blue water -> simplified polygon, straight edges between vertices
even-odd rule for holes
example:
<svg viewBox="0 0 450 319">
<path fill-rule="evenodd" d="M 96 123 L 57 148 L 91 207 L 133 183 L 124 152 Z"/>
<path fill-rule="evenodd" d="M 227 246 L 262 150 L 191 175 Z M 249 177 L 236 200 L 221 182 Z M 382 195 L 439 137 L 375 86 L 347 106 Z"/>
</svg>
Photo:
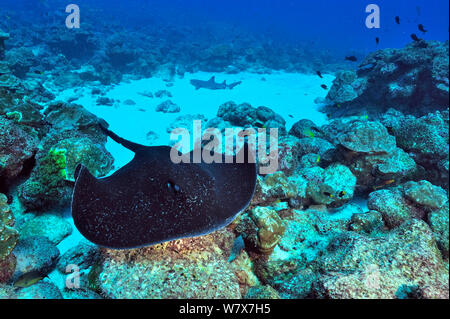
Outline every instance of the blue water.
<svg viewBox="0 0 450 319">
<path fill-rule="evenodd" d="M 133 1 L 115 0 L 78 0 L 73 2 L 80 6 L 82 17 L 86 21 L 92 22 L 101 18 L 103 23 L 110 21 L 112 25 L 119 25 L 124 28 L 133 27 L 139 28 L 154 27 L 162 22 L 182 26 L 201 26 L 215 33 L 217 37 L 226 36 L 228 32 L 243 30 L 250 31 L 257 36 L 269 38 L 275 42 L 308 43 L 312 47 L 332 50 L 339 53 L 352 51 L 366 53 L 378 48 L 394 47 L 399 48 L 410 42 L 410 33 L 417 33 L 427 40 L 448 40 L 449 2 L 444 0 L 383 0 L 373 1 L 351 0 L 338 1 L 332 0 L 307 1 L 281 0 L 234 0 L 222 1 L 200 0 L 137 0 Z M 1 11 L 21 10 L 30 23 L 39 23 L 43 20 L 55 20 L 54 12 L 63 13 L 68 1 L 54 0 L 41 0 L 37 1 L 25 0 L 2 0 Z M 373 2 L 381 9 L 381 29 L 368 29 L 365 25 L 366 14 L 365 7 Z M 430 31 L 423 36 L 416 28 L 420 22 Z M 82 15 L 85 8 L 96 11 L 95 15 Z M 397 25 L 394 19 L 395 15 L 401 17 L 401 24 Z M 0 25 L 8 30 L 8 21 L 1 21 Z M 376 36 L 381 39 L 378 47 L 375 42 Z"/>
</svg>

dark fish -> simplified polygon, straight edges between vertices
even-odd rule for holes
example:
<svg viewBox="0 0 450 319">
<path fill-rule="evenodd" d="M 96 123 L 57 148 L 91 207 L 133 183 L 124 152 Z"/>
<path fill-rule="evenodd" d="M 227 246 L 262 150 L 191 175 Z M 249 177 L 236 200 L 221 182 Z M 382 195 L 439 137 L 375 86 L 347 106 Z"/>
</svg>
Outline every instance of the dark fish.
<svg viewBox="0 0 450 319">
<path fill-rule="evenodd" d="M 324 90 L 328 90 L 328 87 L 324 84 L 321 85 L 321 86 Z"/>
<path fill-rule="evenodd" d="M 416 34 L 411 34 L 411 37 L 414 41 L 419 42 L 420 40 Z"/>
<path fill-rule="evenodd" d="M 320 78 L 324 78 L 323 77 L 320 71 L 316 71 L 316 73 Z"/>
<path fill-rule="evenodd" d="M 351 61 L 352 62 L 356 62 L 357 60 L 358 59 L 354 56 L 348 56 L 344 58 L 346 59 L 345 60 Z"/>
<path fill-rule="evenodd" d="M 100 124 L 104 133 L 116 142 L 135 153 L 133 160 L 110 176 L 103 178 L 95 178 L 84 165 L 78 165 L 75 171 L 75 185 L 72 198 L 72 214 L 75 225 L 82 235 L 97 245 L 117 249 L 127 249 L 147 246 L 172 240 L 205 235 L 222 228 L 232 222 L 239 213 L 247 207 L 255 191 L 257 174 L 255 161 L 246 143 L 236 156 L 221 155 L 222 163 L 192 163 L 199 148 L 183 156 L 192 162 L 176 164 L 171 160 L 172 148 L 168 146 L 150 147 L 134 143 L 121 138 Z"/>
<path fill-rule="evenodd" d="M 294 118 L 294 116 L 290 114 L 288 115 L 290 118 Z"/>
<path fill-rule="evenodd" d="M 424 26 L 421 24 L 419 24 L 418 27 L 419 30 L 424 33 L 428 32 L 429 31 L 425 30 Z"/>
<path fill-rule="evenodd" d="M 375 41 L 376 39 L 376 41 L 377 46 L 380 42 L 380 39 L 381 38 L 377 37 L 376 37 Z"/>
<path fill-rule="evenodd" d="M 399 24 L 400 24 L 400 18 L 401 17 L 397 16 L 395 18 L 396 23 Z"/>
</svg>

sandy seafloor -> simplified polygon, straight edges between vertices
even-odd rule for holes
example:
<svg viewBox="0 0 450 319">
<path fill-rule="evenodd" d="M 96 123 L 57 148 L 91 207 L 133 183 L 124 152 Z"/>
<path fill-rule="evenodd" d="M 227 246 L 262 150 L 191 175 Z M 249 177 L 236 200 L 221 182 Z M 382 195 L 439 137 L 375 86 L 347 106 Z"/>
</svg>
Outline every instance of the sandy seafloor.
<svg viewBox="0 0 450 319">
<path fill-rule="evenodd" d="M 286 121 L 287 131 L 300 119 L 310 119 L 318 125 L 323 125 L 326 121 L 326 115 L 318 111 L 319 106 L 314 102 L 318 98 L 325 98 L 327 91 L 322 88 L 322 83 L 330 87 L 335 76 L 329 75 L 323 75 L 323 80 L 316 75 L 309 75 L 279 72 L 270 74 L 243 73 L 235 74 L 200 73 L 191 74 L 187 73 L 183 78 L 175 78 L 171 87 L 167 87 L 167 82 L 155 77 L 146 79 L 125 81 L 118 85 L 112 86 L 105 96 L 112 99 L 122 101 L 112 106 L 96 105 L 97 95 L 91 95 L 92 87 L 85 87 L 81 89 L 71 89 L 60 92 L 54 92 L 59 100 L 66 101 L 70 98 L 79 97 L 73 103 L 80 104 L 94 114 L 108 122 L 111 130 L 120 136 L 137 143 L 149 145 L 146 136 L 149 131 L 153 131 L 159 135 L 159 139 L 152 145 L 169 145 L 170 136 L 166 129 L 177 117 L 189 114 L 203 114 L 208 120 L 216 117 L 219 106 L 224 103 L 230 101 L 240 104 L 245 102 L 250 104 L 254 107 L 267 106 L 282 116 Z M 242 80 L 242 84 L 231 90 L 211 90 L 203 89 L 197 90 L 190 83 L 191 79 L 208 80 L 212 75 L 216 76 L 216 82 L 222 82 L 226 80 L 230 83 Z M 133 153 L 109 139 L 106 147 L 115 159 L 115 169 L 122 167 L 132 159 Z M 172 114 L 156 112 L 155 108 L 161 103 L 169 99 L 181 107 L 181 112 Z M 149 98 L 138 94 L 147 90 L 153 93 L 160 90 L 166 90 L 173 94 L 173 98 Z M 126 105 L 122 103 L 128 99 L 133 100 L 137 105 Z"/>
<path fill-rule="evenodd" d="M 219 106 L 225 102 L 232 101 L 238 104 L 246 102 L 254 107 L 267 106 L 282 116 L 286 121 L 286 129 L 290 130 L 293 124 L 302 119 L 309 119 L 319 126 L 327 122 L 327 116 L 319 111 L 321 105 L 316 103 L 317 99 L 321 100 L 326 96 L 328 91 L 321 88 L 322 83 L 330 87 L 335 76 L 324 74 L 322 79 L 316 75 L 276 72 L 269 74 L 241 73 L 237 74 L 223 74 L 199 72 L 194 74 L 187 73 L 183 78 L 175 78 L 170 86 L 161 78 L 152 78 L 137 80 L 126 80 L 117 85 L 106 87 L 98 85 L 66 90 L 59 92 L 52 92 L 57 96 L 56 100 L 66 101 L 78 97 L 72 102 L 81 105 L 94 114 L 108 122 L 111 130 L 122 137 L 141 144 L 148 145 L 147 134 L 151 130 L 159 135 L 159 139 L 153 142 L 152 145 L 169 145 L 170 136 L 166 129 L 176 118 L 185 115 L 203 114 L 208 120 L 216 117 Z M 196 90 L 190 83 L 191 79 L 208 80 L 212 75 L 216 76 L 216 81 L 230 83 L 242 80 L 242 84 L 231 90 L 208 90 L 204 89 Z M 133 159 L 133 153 L 109 139 L 105 146 L 115 159 L 115 171 Z M 73 233 L 58 245 L 61 255 L 84 239 L 74 226 L 69 207 L 64 213 L 65 218 L 73 225 Z M 360 206 L 363 210 L 367 207 L 364 199 L 354 199 L 354 205 L 330 214 L 330 219 L 349 218 L 355 211 L 355 207 Z M 100 88 L 106 93 L 105 97 L 121 101 L 113 106 L 97 105 L 96 101 L 99 96 L 91 94 L 93 88 Z M 181 112 L 170 114 L 155 111 L 156 106 L 169 99 L 181 107 Z M 151 98 L 138 94 L 147 90 L 153 93 L 160 90 L 167 90 L 172 94 L 172 98 Z M 55 270 L 48 276 L 60 289 L 64 288 L 66 276 Z M 122 103 L 128 99 L 133 100 L 137 105 L 127 105 Z M 282 253 L 279 249 L 274 253 Z"/>
</svg>

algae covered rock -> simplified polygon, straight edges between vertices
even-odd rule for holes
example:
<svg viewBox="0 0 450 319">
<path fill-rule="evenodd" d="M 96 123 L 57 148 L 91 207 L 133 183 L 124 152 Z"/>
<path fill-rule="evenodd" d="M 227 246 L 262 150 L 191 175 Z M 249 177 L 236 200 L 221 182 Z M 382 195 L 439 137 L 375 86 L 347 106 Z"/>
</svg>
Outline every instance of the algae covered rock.
<svg viewBox="0 0 450 319">
<path fill-rule="evenodd" d="M 97 142 L 105 143 L 107 139 L 97 123 L 102 122 L 103 125 L 108 126 L 104 121 L 88 111 L 82 106 L 77 104 L 65 103 L 58 101 L 49 104 L 44 113 L 46 121 L 52 124 L 52 128 L 60 133 L 67 131 L 71 132 L 76 131 L 87 135 Z"/>
<path fill-rule="evenodd" d="M 391 229 L 399 226 L 406 221 L 413 218 L 426 220 L 430 212 L 445 209 L 448 205 L 448 197 L 446 193 L 442 188 L 433 185 L 427 181 L 415 182 L 411 181 L 397 187 L 373 192 L 369 195 L 368 204 L 369 209 L 380 212 L 387 227 Z"/>
<path fill-rule="evenodd" d="M 40 282 L 25 288 L 19 288 L 15 294 L 15 298 L 20 299 L 63 299 L 63 296 L 60 291 L 55 285 L 50 282 Z"/>
<path fill-rule="evenodd" d="M 415 161 L 424 168 L 422 174 L 423 178 L 448 190 L 449 170 L 449 112 L 448 110 L 440 112 L 438 111 L 419 118 L 412 116 L 406 116 L 398 112 L 391 111 L 385 115 L 383 121 L 388 128 L 397 139 L 398 146 L 413 156 Z"/>
<path fill-rule="evenodd" d="M 430 209 L 441 209 L 446 203 L 448 207 L 448 200 L 447 193 L 440 187 L 433 185 L 427 181 L 423 180 L 418 182 L 408 182 L 403 185 L 403 191 L 406 198 L 416 204 L 420 206 L 427 207 Z"/>
<path fill-rule="evenodd" d="M 448 260 L 449 256 L 449 206 L 447 205 L 440 209 L 434 211 L 429 214 L 428 219 L 429 224 L 435 235 L 437 243 L 439 248 L 442 252 L 444 258 Z"/>
<path fill-rule="evenodd" d="M 25 131 L 14 121 L 0 117 L 0 130 L 3 134 L 0 134 L 0 177 L 5 183 L 11 181 L 20 174 L 28 160 L 32 159 L 37 151 L 38 141 L 36 137 L 29 134 Z"/>
<path fill-rule="evenodd" d="M 103 299 L 103 297 L 95 292 L 87 289 L 78 289 L 74 290 L 64 290 L 61 292 L 63 297 L 63 299 L 72 299 L 76 300 L 78 299 L 83 300 L 87 300 L 91 299 L 96 300 Z"/>
<path fill-rule="evenodd" d="M 44 276 L 50 273 L 54 268 L 60 253 L 55 244 L 45 237 L 41 236 L 35 236 L 22 239 L 20 240 L 13 252 L 17 259 L 17 265 L 12 279 L 14 282 L 27 275 L 27 274 L 34 273 Z"/>
<path fill-rule="evenodd" d="M 432 231 L 425 222 L 412 219 L 394 231 L 384 236 L 372 238 L 352 233 L 341 234 L 331 241 L 324 256 L 320 261 L 320 267 L 323 274 L 314 287 L 316 297 L 323 298 L 349 299 L 362 298 L 392 299 L 398 297 L 405 285 L 416 286 L 416 294 L 422 298 L 448 298 L 449 292 L 449 274 L 436 245 Z"/>
<path fill-rule="evenodd" d="M 366 234 L 370 234 L 382 231 L 384 227 L 383 217 L 381 213 L 377 211 L 371 211 L 361 214 L 356 214 L 352 215 L 351 220 L 350 230 L 354 231 L 358 233 Z"/>
<path fill-rule="evenodd" d="M 273 128 L 279 129 L 279 136 L 286 134 L 285 121 L 282 116 L 276 113 L 268 107 L 262 106 L 256 108 L 247 103 L 245 103 L 238 105 L 231 101 L 220 105 L 216 116 L 226 121 L 230 122 L 233 126 L 237 126 L 247 128 L 251 127 L 258 128 L 264 128 L 268 129 Z"/>
<path fill-rule="evenodd" d="M 302 119 L 294 124 L 290 130 L 288 135 L 294 136 L 298 138 L 319 137 L 323 135 L 318 127 L 310 120 L 306 119 Z"/>
<path fill-rule="evenodd" d="M 6 60 L 9 64 L 9 66 L 14 75 L 20 78 L 24 78 L 27 72 L 29 72 L 31 68 L 39 64 L 39 60 L 35 56 L 30 48 L 23 47 L 19 48 L 13 48 L 6 53 Z"/>
<path fill-rule="evenodd" d="M 63 218 L 59 216 L 51 214 L 43 214 L 45 215 L 36 216 L 32 218 L 19 227 L 19 231 L 21 239 L 37 236 L 43 236 L 47 238 L 56 245 L 60 243 L 61 241 L 72 233 L 72 227 L 70 223 Z"/>
<path fill-rule="evenodd" d="M 277 291 L 269 285 L 265 285 L 263 286 L 258 286 L 250 288 L 244 298 L 247 299 L 280 299 L 280 297 Z"/>
<path fill-rule="evenodd" d="M 26 182 L 19 187 L 19 197 L 24 206 L 28 209 L 33 209 L 37 210 L 50 207 L 48 206 L 62 206 L 67 202 L 71 195 L 71 188 L 66 182 L 67 177 L 66 166 L 66 150 L 62 149 L 50 149 L 47 154 L 41 152 L 41 158 L 39 158 L 37 166 L 34 168 L 30 177 Z"/>
<path fill-rule="evenodd" d="M 226 248 L 234 241 L 231 233 L 226 230 L 222 230 L 206 236 L 194 238 L 188 238 L 141 249 L 125 251 L 103 250 L 102 270 L 98 277 L 98 284 L 102 295 L 111 298 L 181 299 L 198 298 L 241 298 L 238 281 L 227 259 L 231 247 Z"/>
<path fill-rule="evenodd" d="M 335 80 L 333 82 L 333 86 L 331 87 L 327 96 L 327 100 L 333 101 L 335 103 L 341 103 L 350 102 L 356 99 L 362 92 L 365 87 L 361 85 L 356 85 L 357 75 L 354 71 L 342 71 L 337 73 Z"/>
<path fill-rule="evenodd" d="M 99 247 L 90 243 L 84 242 L 80 242 L 79 244 L 73 247 L 63 254 L 60 258 L 57 264 L 57 269 L 62 273 L 66 273 L 66 267 L 70 265 L 76 265 L 81 270 L 89 269 L 91 267 L 96 264 L 100 257 L 100 251 Z"/>
<path fill-rule="evenodd" d="M 276 172 L 276 173 L 268 175 L 264 177 L 258 176 L 257 179 L 257 183 L 255 193 L 252 200 L 252 205 L 264 205 L 283 200 L 302 200 L 305 196 L 306 180 L 302 179 L 299 177 L 288 177 L 282 172 Z"/>
<path fill-rule="evenodd" d="M 380 122 L 375 122 L 355 121 L 349 126 L 344 133 L 338 136 L 338 139 L 341 146 L 353 152 L 373 154 L 376 153 L 390 153 L 396 146 L 396 142 L 395 137 L 390 135 L 385 127 Z"/>
<path fill-rule="evenodd" d="M 257 258 L 254 262 L 254 271 L 263 284 L 268 284 L 274 288 L 282 298 L 310 298 L 312 295 L 312 290 L 314 285 L 318 279 L 319 275 L 315 265 L 322 255 L 329 243 L 329 238 L 332 234 L 339 233 L 346 231 L 350 222 L 350 217 L 341 217 L 330 214 L 328 211 L 320 211 L 311 208 L 305 211 L 293 210 L 291 215 L 284 220 L 285 230 L 278 245 L 270 255 L 263 258 Z M 345 212 L 342 216 L 348 215 Z"/>
<path fill-rule="evenodd" d="M 356 178 L 352 173 L 348 167 L 340 164 L 333 164 L 324 169 L 317 167 L 302 170 L 303 174 L 308 181 L 307 194 L 311 198 L 314 203 L 319 204 L 329 205 L 334 207 L 338 207 L 342 206 L 353 198 L 353 196 L 356 184 Z"/>
<path fill-rule="evenodd" d="M 270 254 L 278 243 L 283 235 L 285 228 L 284 224 L 282 220 L 275 211 L 267 207 L 256 207 L 249 212 L 247 219 L 250 218 L 246 222 L 250 224 L 254 224 L 253 228 L 248 227 L 243 235 L 245 240 L 249 242 L 251 247 L 255 248 L 260 252 L 264 254 Z"/>
<path fill-rule="evenodd" d="M 327 99 L 331 105 L 326 108 L 327 114 L 332 117 L 351 116 L 360 114 L 378 115 L 393 107 L 408 114 L 423 115 L 433 111 L 448 108 L 449 103 L 448 42 L 428 41 L 423 41 L 414 42 L 401 49 L 389 49 L 379 50 L 368 55 L 359 67 L 356 73 L 352 71 L 346 71 L 339 73 L 330 89 Z"/>
<path fill-rule="evenodd" d="M 399 226 L 411 218 L 422 218 L 424 215 L 423 211 L 412 208 L 408 203 L 400 190 L 396 189 L 391 190 L 389 189 L 373 192 L 369 195 L 368 204 L 368 208 L 381 213 L 386 226 L 391 229 Z"/>
<path fill-rule="evenodd" d="M 418 169 L 417 165 L 411 156 L 396 145 L 396 138 L 390 134 L 386 127 L 379 122 L 374 122 L 358 119 L 349 119 L 348 121 L 340 120 L 336 120 L 325 128 L 330 139 L 332 134 L 336 134 L 335 142 L 338 143 L 338 149 L 335 153 L 335 159 L 347 165 L 355 176 L 357 177 L 358 191 L 366 191 L 400 184 L 401 182 L 412 178 Z"/>
<path fill-rule="evenodd" d="M 270 255 L 280 240 L 285 230 L 284 222 L 272 207 L 262 207 L 259 206 L 247 211 L 236 220 L 236 232 L 240 234 L 246 243 L 246 247 L 251 250 L 266 255 Z"/>
<path fill-rule="evenodd" d="M 168 101 L 163 102 L 156 107 L 156 112 L 169 113 L 179 113 L 181 109 L 180 106 L 179 106 L 170 100 L 166 100 Z"/>
<path fill-rule="evenodd" d="M 14 271 L 16 265 L 16 261 L 15 257 L 11 254 L 17 243 L 19 237 L 19 233 L 13 228 L 14 224 L 14 217 L 7 202 L 7 197 L 3 194 L 0 193 L 0 283 L 8 281 Z"/>
<path fill-rule="evenodd" d="M 98 125 L 101 120 L 80 106 L 75 104 L 57 103 L 49 105 L 45 112 L 45 119 L 52 124 L 52 128 L 41 141 L 36 156 L 36 164 L 32 171 L 29 179 L 19 187 L 19 198 L 27 210 L 43 210 L 54 207 L 61 207 L 69 204 L 72 193 L 72 185 L 69 181 L 73 181 L 75 169 L 78 164 L 83 164 L 97 177 L 105 176 L 112 168 L 113 160 L 111 155 L 105 148 L 106 138 Z"/>
</svg>

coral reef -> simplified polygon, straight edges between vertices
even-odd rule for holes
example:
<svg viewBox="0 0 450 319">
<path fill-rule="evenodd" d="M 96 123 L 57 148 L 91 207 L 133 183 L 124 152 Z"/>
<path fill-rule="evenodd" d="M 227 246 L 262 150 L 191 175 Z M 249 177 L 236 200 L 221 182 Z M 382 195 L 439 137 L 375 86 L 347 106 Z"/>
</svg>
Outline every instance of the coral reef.
<svg viewBox="0 0 450 319">
<path fill-rule="evenodd" d="M 0 298 L 81 299 L 119 298 L 211 298 L 284 299 L 307 298 L 345 299 L 366 298 L 401 299 L 410 298 L 449 299 L 449 100 L 448 42 L 418 40 L 400 49 L 384 49 L 369 54 L 354 71 L 324 50 L 311 48 L 311 44 L 281 44 L 268 38 L 221 26 L 213 32 L 197 27 L 181 27 L 158 21 L 158 27 L 122 29 L 115 24 L 92 25 L 87 17 L 95 18 L 97 13 L 86 6 L 83 29 L 69 30 L 55 21 L 23 28 L 18 21 L 0 22 L 1 28 L 11 23 L 11 33 L 0 32 Z M 107 97 L 114 84 L 158 76 L 163 84 L 143 88 L 140 94 L 160 113 L 180 113 L 177 80 L 187 74 L 201 71 L 233 74 L 248 71 L 265 81 L 266 74 L 277 70 L 324 75 L 332 71 L 336 76 L 326 98 L 323 110 L 331 118 L 323 125 L 291 115 L 289 120 L 268 107 L 222 100 L 215 117 L 210 119 L 201 114 L 159 114 L 173 121 L 164 127 L 168 133 L 179 127 L 192 131 L 192 120 L 200 120 L 203 128 L 218 128 L 222 133 L 227 128 L 278 129 L 278 171 L 272 174 L 258 174 L 255 193 L 250 204 L 230 225 L 209 235 L 172 241 L 150 247 L 128 250 L 102 248 L 71 235 L 74 230 L 62 211 L 70 205 L 76 166 L 82 163 L 96 177 L 107 176 L 113 168 L 113 158 L 106 148 L 107 139 L 98 124 L 108 124 L 75 102 L 90 98 L 95 108 L 113 111 L 140 107 L 138 97 L 125 95 L 119 99 Z M 66 286 L 64 280 L 74 264 L 80 272 L 80 288 Z M 152 122 L 146 129 L 148 143 L 160 142 L 159 132 Z M 62 102 L 56 100 L 55 95 L 67 89 L 73 90 Z"/>
<path fill-rule="evenodd" d="M 234 126 L 247 128 L 251 127 L 258 128 L 267 128 L 265 129 L 275 128 L 279 129 L 279 134 L 281 135 L 286 133 L 285 120 L 268 107 L 262 106 L 255 108 L 249 104 L 245 103 L 238 105 L 231 101 L 220 106 L 216 116 L 230 123 L 230 127 Z"/>
<path fill-rule="evenodd" d="M 338 73 L 327 97 L 330 104 L 326 109 L 327 114 L 332 117 L 368 114 L 378 115 L 384 113 L 390 108 L 394 108 L 404 113 L 422 116 L 436 110 L 446 110 L 449 106 L 449 45 L 448 40 L 444 43 L 436 41 L 428 41 L 421 40 L 418 42 L 414 42 L 402 49 L 390 49 L 380 50 L 368 55 L 356 71 L 343 71 Z"/>
<path fill-rule="evenodd" d="M 227 261 L 227 252 L 232 248 L 225 246 L 230 243 L 230 239 L 233 235 L 225 229 L 207 236 L 176 241 L 143 249 L 127 251 L 115 251 L 109 250 L 103 251 L 103 261 L 102 270 L 98 278 L 99 289 L 104 296 L 111 298 L 209 298 L 241 298 L 238 281 Z"/>
<path fill-rule="evenodd" d="M 27 164 L 34 156 L 38 148 L 38 140 L 36 137 L 29 134 L 19 124 L 12 120 L 10 120 L 0 117 L 0 129 L 2 133 L 0 136 L 0 145 L 2 146 L 0 149 L 0 176 L 2 179 L 2 184 L 5 184 L 18 176 Z"/>
<path fill-rule="evenodd" d="M 376 238 L 370 238 L 350 233 L 345 233 L 333 239 L 327 248 L 325 257 L 320 261 L 320 267 L 326 274 L 322 276 L 315 285 L 314 292 L 318 297 L 346 299 L 361 298 L 401 298 L 404 285 L 414 287 L 415 294 L 421 298 L 448 298 L 449 291 L 448 282 L 448 271 L 442 262 L 442 257 L 436 245 L 431 229 L 422 221 L 412 220 L 405 223 L 395 231 L 385 236 Z M 345 241 L 345 248 L 341 245 Z"/>
<path fill-rule="evenodd" d="M 12 275 L 15 269 L 16 264 L 16 260 L 15 256 L 11 254 L 16 245 L 18 240 L 19 234 L 14 228 L 14 224 L 15 220 L 10 208 L 7 202 L 8 201 L 6 195 L 0 193 L 0 283 L 8 282 Z"/>
<path fill-rule="evenodd" d="M 156 111 L 158 112 L 167 113 L 176 113 L 180 112 L 181 108 L 170 100 L 165 100 L 167 101 L 163 102 L 156 107 Z"/>
</svg>

